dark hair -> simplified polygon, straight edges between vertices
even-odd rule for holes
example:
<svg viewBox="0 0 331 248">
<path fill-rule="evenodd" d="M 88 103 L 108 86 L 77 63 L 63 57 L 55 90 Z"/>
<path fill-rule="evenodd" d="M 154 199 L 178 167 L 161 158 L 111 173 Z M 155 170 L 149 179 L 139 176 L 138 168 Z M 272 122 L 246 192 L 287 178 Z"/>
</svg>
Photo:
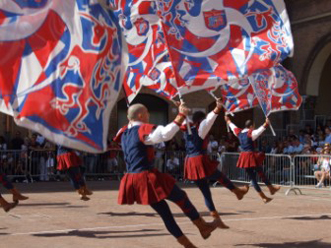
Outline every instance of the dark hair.
<svg viewBox="0 0 331 248">
<path fill-rule="evenodd" d="M 245 127 L 248 128 L 252 126 L 253 124 L 252 120 L 247 120 L 245 123 Z"/>
<path fill-rule="evenodd" d="M 204 119 L 205 119 L 206 115 L 205 113 L 201 111 L 198 111 L 194 113 L 192 117 L 193 122 L 195 123 L 200 122 Z"/>
</svg>

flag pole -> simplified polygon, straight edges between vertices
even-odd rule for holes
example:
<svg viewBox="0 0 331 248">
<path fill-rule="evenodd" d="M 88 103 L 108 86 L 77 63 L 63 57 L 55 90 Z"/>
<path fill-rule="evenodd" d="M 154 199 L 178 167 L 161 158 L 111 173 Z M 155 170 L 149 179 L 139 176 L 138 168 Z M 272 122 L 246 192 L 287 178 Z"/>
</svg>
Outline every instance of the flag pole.
<svg viewBox="0 0 331 248">
<path fill-rule="evenodd" d="M 216 100 L 218 100 L 217 96 L 211 91 L 208 91 L 211 96 Z M 226 111 L 226 114 L 231 114 L 229 115 L 234 116 L 234 114 L 232 112 Z M 224 109 L 227 110 L 225 107 L 224 103 L 222 101 L 222 104 L 221 104 Z"/>
<path fill-rule="evenodd" d="M 214 93 L 215 92 L 209 91 L 208 92 L 215 100 L 219 100 L 218 99 Z M 230 130 L 229 125 L 226 123 L 227 131 L 229 134 Z M 233 116 L 235 115 L 231 112 L 227 112 L 224 114 L 228 114 L 227 113 L 231 115 L 232 116 Z M 222 106 L 224 109 L 225 110 L 226 110 L 225 106 L 222 101 Z"/>
<path fill-rule="evenodd" d="M 260 99 L 257 95 L 255 89 L 255 88 L 252 84 L 252 76 L 249 76 L 248 79 L 252 87 L 257 98 L 260 105 L 261 106 L 262 106 Z M 271 124 L 271 123 L 269 119 L 269 126 L 271 131 L 274 137 L 275 135 L 276 137 L 276 134 Z M 268 118 L 268 114 L 267 116 L 266 114 L 262 107 L 261 107 L 263 112 L 266 118 Z"/>
<path fill-rule="evenodd" d="M 160 15 L 162 15 L 163 14 L 159 14 L 158 16 L 161 23 L 162 29 L 163 35 L 164 33 L 165 43 L 166 47 L 167 47 L 170 60 L 171 66 L 172 64 L 173 72 L 175 77 L 176 83 L 176 87 L 175 87 L 178 93 L 178 94 L 181 104 L 184 104 L 184 100 L 179 88 L 178 87 L 178 82 L 179 82 L 177 73 L 176 72 L 175 68 L 172 61 L 172 56 L 169 47 L 167 36 L 165 33 L 164 24 Z M 187 130 L 189 135 L 192 135 L 192 133 L 188 117 L 186 117 L 186 122 Z M 161 12 L 159 8 L 158 4 L 156 4 L 157 6 L 158 11 Z"/>
</svg>

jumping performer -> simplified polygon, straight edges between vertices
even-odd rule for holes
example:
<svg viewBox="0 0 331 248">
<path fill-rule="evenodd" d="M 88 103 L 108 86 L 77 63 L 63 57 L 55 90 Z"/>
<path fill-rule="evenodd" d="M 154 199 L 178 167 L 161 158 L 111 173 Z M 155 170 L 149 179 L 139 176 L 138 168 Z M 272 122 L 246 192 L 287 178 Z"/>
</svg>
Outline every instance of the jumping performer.
<svg viewBox="0 0 331 248">
<path fill-rule="evenodd" d="M 264 153 L 255 152 L 255 148 L 254 141 L 265 131 L 269 124 L 269 120 L 270 119 L 266 118 L 265 123 L 259 128 L 254 130 L 254 123 L 250 120 L 245 121 L 245 129 L 241 129 L 231 122 L 230 118 L 227 116 L 225 116 L 225 120 L 231 129 L 234 134 L 238 137 L 242 151 L 241 152 L 237 163 L 237 167 L 244 168 L 250 179 L 255 189 L 259 195 L 262 199 L 264 203 L 271 202 L 272 198 L 267 197 L 263 192 L 258 184 L 256 176 L 256 172 L 268 188 L 271 194 L 274 195 L 280 188 L 280 186 L 273 186 L 269 180 L 266 176 L 263 171 L 262 164 L 265 157 Z"/>
<path fill-rule="evenodd" d="M 201 111 L 198 111 L 193 114 L 193 122 L 191 125 L 191 134 L 188 133 L 186 125 L 182 125 L 181 129 L 184 131 L 184 135 L 186 151 L 187 156 L 185 160 L 184 171 L 184 178 L 195 182 L 202 193 L 204 197 L 206 206 L 209 210 L 211 215 L 217 223 L 219 228 L 229 228 L 222 221 L 215 207 L 208 182 L 208 179 L 212 179 L 216 180 L 235 194 L 238 200 L 241 200 L 250 188 L 248 186 L 240 187 L 236 187 L 222 172 L 217 169 L 218 163 L 217 161 L 212 161 L 207 154 L 208 134 L 217 117 L 220 113 L 222 108 L 222 103 L 219 98 L 216 102 L 216 108 L 207 115 Z"/>
<path fill-rule="evenodd" d="M 127 168 L 127 172 L 121 181 L 118 200 L 118 204 L 135 204 L 150 205 L 161 217 L 167 229 L 177 240 L 181 245 L 187 248 L 196 248 L 183 233 L 177 224 L 171 212 L 166 200 L 172 201 L 180 207 L 185 214 L 198 228 L 202 237 L 206 240 L 217 227 L 215 222 L 210 223 L 206 223 L 199 214 L 188 198 L 185 192 L 178 187 L 175 183 L 175 179 L 169 174 L 160 172 L 155 168 L 153 168 L 154 150 L 153 145 L 170 140 L 179 130 L 179 128 L 190 110 L 183 105 L 179 105 L 179 113 L 173 122 L 165 126 L 156 126 L 149 123 L 149 113 L 146 107 L 141 104 L 133 104 L 128 110 L 128 116 L 129 124 L 120 130 L 114 140 L 121 143 Z"/>
<path fill-rule="evenodd" d="M 66 170 L 68 176 L 73 186 L 76 190 L 80 196 L 80 199 L 86 201 L 90 200 L 91 199 L 87 196 L 94 194 L 87 188 L 84 173 L 85 175 L 85 169 L 82 165 L 82 161 L 79 157 L 74 150 L 67 148 L 63 146 L 58 146 L 57 154 L 58 170 Z"/>
</svg>

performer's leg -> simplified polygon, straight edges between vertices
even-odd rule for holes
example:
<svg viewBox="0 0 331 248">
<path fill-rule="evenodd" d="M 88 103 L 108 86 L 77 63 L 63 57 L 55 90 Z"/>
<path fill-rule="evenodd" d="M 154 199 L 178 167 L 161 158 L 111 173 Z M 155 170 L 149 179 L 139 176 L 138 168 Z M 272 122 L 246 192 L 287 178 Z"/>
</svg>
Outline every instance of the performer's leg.
<svg viewBox="0 0 331 248">
<path fill-rule="evenodd" d="M 17 202 L 9 203 L 1 196 L 1 193 L 0 196 L 0 204 L 6 213 L 7 212 L 9 211 L 17 205 Z"/>
<path fill-rule="evenodd" d="M 94 193 L 87 188 L 85 175 L 86 169 L 84 166 L 79 166 L 81 176 L 80 181 L 80 186 L 83 187 L 83 188 L 85 195 L 91 195 Z"/>
<path fill-rule="evenodd" d="M 272 196 L 273 195 L 280 189 L 280 186 L 273 186 L 263 171 L 262 167 L 256 167 L 256 170 L 259 176 L 268 188 Z"/>
<path fill-rule="evenodd" d="M 225 187 L 235 194 L 238 200 L 239 200 L 243 199 L 244 195 L 248 192 L 249 188 L 248 184 L 242 187 L 236 187 L 221 171 L 217 170 L 216 171 L 211 177 L 210 175 L 210 179 L 214 179 L 216 180 Z"/>
<path fill-rule="evenodd" d="M 0 173 L 0 182 L 6 189 L 10 190 L 14 188 L 13 184 L 10 182 L 5 173 Z"/>
<path fill-rule="evenodd" d="M 184 246 L 186 248 L 193 248 L 195 247 L 187 238 L 183 233 L 180 228 L 176 222 L 166 201 L 163 200 L 159 202 L 154 204 L 151 204 L 151 206 L 161 217 L 168 231 L 176 238 L 178 242 Z"/>
<path fill-rule="evenodd" d="M 211 215 L 218 224 L 218 227 L 221 228 L 230 228 L 224 224 L 215 208 L 212 198 L 212 196 L 210 188 L 206 179 L 201 179 L 203 180 L 199 180 L 195 181 L 196 185 L 198 186 L 204 197 L 205 201 L 205 203 L 210 212 Z"/>
<path fill-rule="evenodd" d="M 199 214 L 196 209 L 191 202 L 184 191 L 180 189 L 177 185 L 174 185 L 174 187 L 167 199 L 173 202 L 179 206 L 187 217 L 196 225 L 200 232 L 201 236 L 206 240 L 217 227 L 217 223 L 215 221 L 211 223 L 206 223 Z"/>
<path fill-rule="evenodd" d="M 21 194 L 13 185 L 4 173 L 0 173 L 0 181 L 6 189 L 7 189 L 11 192 L 13 196 L 13 200 L 14 202 L 18 202 L 20 200 L 24 200 L 28 199 L 28 197 Z"/>
<path fill-rule="evenodd" d="M 215 211 L 216 209 L 214 205 L 210 188 L 206 179 L 201 179 L 203 180 L 199 180 L 195 181 L 195 183 L 198 187 L 202 193 L 204 197 L 205 203 L 209 211 Z"/>
<path fill-rule="evenodd" d="M 81 184 L 85 182 L 82 181 L 82 176 L 79 167 L 70 167 L 67 171 L 67 173 L 73 186 L 81 197 L 81 200 L 85 200 L 86 201 L 90 199 L 90 198 L 87 197 L 84 191 L 83 185 L 82 187 Z"/>
<path fill-rule="evenodd" d="M 80 186 L 78 182 L 78 177 L 79 171 L 78 167 L 71 167 L 67 170 L 67 174 L 73 187 L 76 189 L 74 190 L 79 190 L 80 188 Z"/>
<path fill-rule="evenodd" d="M 245 168 L 246 172 L 251 180 L 253 186 L 258 193 L 259 195 L 262 199 L 264 203 L 267 203 L 271 201 L 272 199 L 273 198 L 268 198 L 262 191 L 257 181 L 255 168 Z"/>
</svg>

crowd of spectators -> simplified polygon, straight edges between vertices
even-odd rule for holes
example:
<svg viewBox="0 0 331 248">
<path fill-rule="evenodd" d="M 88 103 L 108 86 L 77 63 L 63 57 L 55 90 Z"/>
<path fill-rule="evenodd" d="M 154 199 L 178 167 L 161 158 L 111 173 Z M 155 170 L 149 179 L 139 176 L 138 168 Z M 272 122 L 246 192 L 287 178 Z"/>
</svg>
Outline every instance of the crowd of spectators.
<svg viewBox="0 0 331 248">
<path fill-rule="evenodd" d="M 56 169 L 56 146 L 37 133 L 33 133 L 30 137 L 22 137 L 21 132 L 17 131 L 14 138 L 7 143 L 4 137 L 0 136 L 0 169 L 8 175 L 18 175 L 17 180 L 22 180 L 29 182 L 34 180 L 47 181 L 53 178 L 59 178 Z M 300 154 L 320 154 L 324 152 L 324 146 L 331 143 L 331 120 L 329 120 L 325 126 L 317 126 L 315 133 L 309 124 L 296 135 L 292 129 L 286 136 L 274 140 L 266 139 L 263 135 L 259 141 L 258 150 L 271 154 L 284 154 L 293 156 Z M 102 154 L 80 153 L 88 173 L 93 174 L 114 173 L 125 172 L 125 164 L 121 155 L 120 148 L 118 144 L 109 141 L 107 153 Z M 155 147 L 155 166 L 161 171 L 170 173 L 174 175 L 181 174 L 185 156 L 185 141 L 178 137 L 166 143 L 162 143 Z M 206 151 L 210 154 L 221 154 L 224 152 L 240 152 L 239 140 L 230 132 L 218 139 L 210 135 Z M 286 177 L 289 167 L 283 166 L 281 171 L 276 168 L 280 164 L 274 159 L 270 164 L 269 172 L 277 174 L 282 173 L 281 176 Z M 321 173 L 315 172 L 316 177 L 319 181 L 328 176 L 322 177 Z M 29 174 L 39 175 L 33 179 Z M 300 167 L 304 168 L 305 165 L 303 160 Z M 315 159 L 314 164 L 317 165 L 319 160 Z M 306 167 L 310 170 L 311 162 Z M 275 165 L 274 172 L 271 165 Z M 3 152 L 7 150 L 13 152 Z"/>
<path fill-rule="evenodd" d="M 0 136 L 0 171 L 9 175 L 13 175 L 12 181 L 29 182 L 37 181 L 62 180 L 63 178 L 61 174 L 57 169 L 56 154 L 56 145 L 48 141 L 42 136 L 36 133 L 32 133 L 31 136 L 23 137 L 20 131 L 17 131 L 12 139 L 8 143 L 3 136 Z M 77 152 L 83 160 L 88 173 L 93 174 L 98 178 L 97 174 L 116 173 L 124 164 L 119 155 L 119 146 L 113 142 L 109 142 L 109 149 L 107 152 L 100 154 L 94 154 L 81 152 Z"/>
</svg>

